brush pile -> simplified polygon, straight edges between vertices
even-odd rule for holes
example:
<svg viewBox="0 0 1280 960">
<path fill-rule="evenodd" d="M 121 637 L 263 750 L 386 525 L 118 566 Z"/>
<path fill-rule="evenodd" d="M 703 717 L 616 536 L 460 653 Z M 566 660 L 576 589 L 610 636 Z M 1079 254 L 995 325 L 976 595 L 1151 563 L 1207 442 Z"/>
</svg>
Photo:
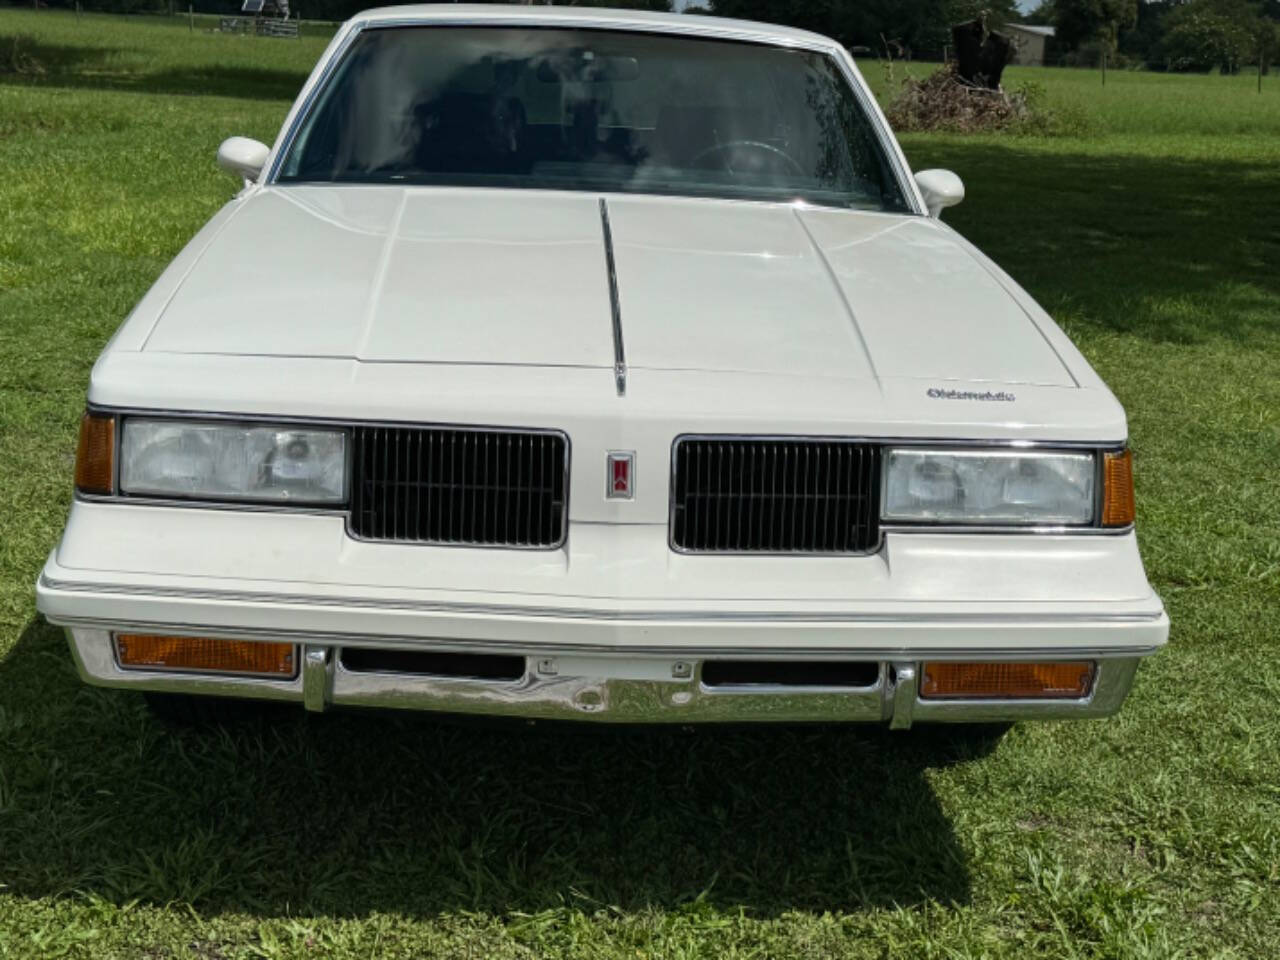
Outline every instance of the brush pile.
<svg viewBox="0 0 1280 960">
<path fill-rule="evenodd" d="M 886 114 L 895 131 L 943 131 L 967 133 L 1001 130 L 1022 125 L 1032 114 L 1031 92 L 1021 89 L 1009 93 L 1002 88 L 990 89 L 964 79 L 953 64 L 947 64 L 921 80 L 908 76 L 902 83 L 901 88 L 886 107 Z"/>
</svg>

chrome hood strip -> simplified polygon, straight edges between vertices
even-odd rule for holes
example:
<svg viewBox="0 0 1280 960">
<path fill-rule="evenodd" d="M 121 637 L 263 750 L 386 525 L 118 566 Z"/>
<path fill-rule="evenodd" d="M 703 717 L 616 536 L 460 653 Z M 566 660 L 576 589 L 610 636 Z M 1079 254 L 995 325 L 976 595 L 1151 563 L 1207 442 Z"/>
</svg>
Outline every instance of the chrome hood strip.
<svg viewBox="0 0 1280 960">
<path fill-rule="evenodd" d="M 613 337 L 615 357 L 614 371 L 618 397 L 626 396 L 627 370 L 623 339 L 621 310 L 614 248 L 607 201 L 603 196 L 599 202 L 611 304 Z"/>
</svg>

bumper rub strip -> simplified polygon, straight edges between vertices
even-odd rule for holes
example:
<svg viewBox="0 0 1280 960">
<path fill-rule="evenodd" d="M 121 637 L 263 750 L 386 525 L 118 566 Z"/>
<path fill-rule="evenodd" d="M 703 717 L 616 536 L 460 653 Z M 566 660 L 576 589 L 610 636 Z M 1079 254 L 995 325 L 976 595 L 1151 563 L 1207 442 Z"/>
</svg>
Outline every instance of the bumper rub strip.
<svg viewBox="0 0 1280 960">
<path fill-rule="evenodd" d="M 96 583 L 55 579 L 41 574 L 40 587 L 53 592 L 100 593 L 144 598 L 202 600 L 334 608 L 352 608 L 481 616 L 636 622 L 855 623 L 901 624 L 930 623 L 1072 624 L 1077 623 L 1154 623 L 1164 618 L 1164 610 L 1116 613 L 1094 612 L 1037 614 L 990 611 L 971 613 L 933 613 L 917 611 L 906 613 L 869 613 L 836 611 L 658 610 L 617 610 L 583 607 L 563 607 L 392 600 L 363 597 L 340 598 L 291 594 Z M 59 617 L 50 622 L 64 622 Z"/>
</svg>

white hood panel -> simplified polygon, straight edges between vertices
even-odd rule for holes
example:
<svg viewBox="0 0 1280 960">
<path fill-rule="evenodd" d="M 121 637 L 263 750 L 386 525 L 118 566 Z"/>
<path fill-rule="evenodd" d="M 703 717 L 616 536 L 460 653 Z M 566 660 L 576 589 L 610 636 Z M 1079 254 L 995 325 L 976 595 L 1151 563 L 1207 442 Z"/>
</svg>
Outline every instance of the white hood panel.
<svg viewBox="0 0 1280 960">
<path fill-rule="evenodd" d="M 1075 386 L 1075 381 L 1044 337 L 1006 290 L 973 258 L 950 231 L 931 220 L 776 205 L 640 198 L 610 200 L 629 363 L 634 367 L 862 378 L 866 377 Z"/>
<path fill-rule="evenodd" d="M 821 249 L 849 303 L 873 359 L 878 377 L 1076 386 L 1076 382 L 1049 342 L 1009 293 L 967 250 L 950 230 L 932 220 L 850 215 L 834 211 L 808 209 L 799 214 Z"/>
<path fill-rule="evenodd" d="M 365 360 L 429 359 L 437 362 L 518 364 L 556 366 L 611 366 L 613 362 L 612 317 L 598 198 L 586 194 L 553 198 L 510 191 L 477 191 L 465 193 L 409 193 L 358 357 Z"/>
<path fill-rule="evenodd" d="M 858 331 L 801 221 L 786 206 L 624 197 L 609 202 L 616 256 L 628 364 L 634 368 L 711 370 L 729 372 L 774 372 L 794 375 L 864 378 L 874 375 Z"/>
<path fill-rule="evenodd" d="M 145 348 L 180 353 L 329 357 L 391 362 L 481 363 L 564 366 L 612 366 L 613 358 L 610 305 L 598 199 L 587 194 L 554 196 L 508 191 L 428 191 L 381 187 L 293 188 L 263 192 L 247 200 L 207 249 L 165 309 Z"/>
<path fill-rule="evenodd" d="M 343 358 L 366 361 L 611 368 L 614 358 L 610 293 L 598 196 L 587 193 L 342 186 L 276 188 L 245 197 L 194 261 L 145 339 L 145 349 L 175 353 Z M 1076 386 L 1076 382 L 1045 336 L 1014 298 L 953 232 L 932 220 L 757 203 L 631 196 L 609 198 L 627 362 L 637 370 L 698 370 L 854 379 Z"/>
</svg>

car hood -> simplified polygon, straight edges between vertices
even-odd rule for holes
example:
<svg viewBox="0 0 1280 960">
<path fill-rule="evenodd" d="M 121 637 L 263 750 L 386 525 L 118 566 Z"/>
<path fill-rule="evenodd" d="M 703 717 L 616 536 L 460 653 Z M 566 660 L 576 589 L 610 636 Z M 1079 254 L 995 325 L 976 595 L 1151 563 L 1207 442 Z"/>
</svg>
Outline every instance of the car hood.
<svg viewBox="0 0 1280 960">
<path fill-rule="evenodd" d="M 191 259 L 139 346 L 169 353 L 342 358 L 366 362 L 510 365 L 549 367 L 613 367 L 614 343 L 608 263 L 599 199 L 583 193 L 348 186 L 256 190 L 240 200 Z M 929 219 L 759 203 L 629 196 L 608 198 L 625 356 L 632 370 L 691 370 L 818 377 L 1076 385 L 1071 373 L 1042 328 L 1001 278 L 950 230 Z"/>
</svg>

